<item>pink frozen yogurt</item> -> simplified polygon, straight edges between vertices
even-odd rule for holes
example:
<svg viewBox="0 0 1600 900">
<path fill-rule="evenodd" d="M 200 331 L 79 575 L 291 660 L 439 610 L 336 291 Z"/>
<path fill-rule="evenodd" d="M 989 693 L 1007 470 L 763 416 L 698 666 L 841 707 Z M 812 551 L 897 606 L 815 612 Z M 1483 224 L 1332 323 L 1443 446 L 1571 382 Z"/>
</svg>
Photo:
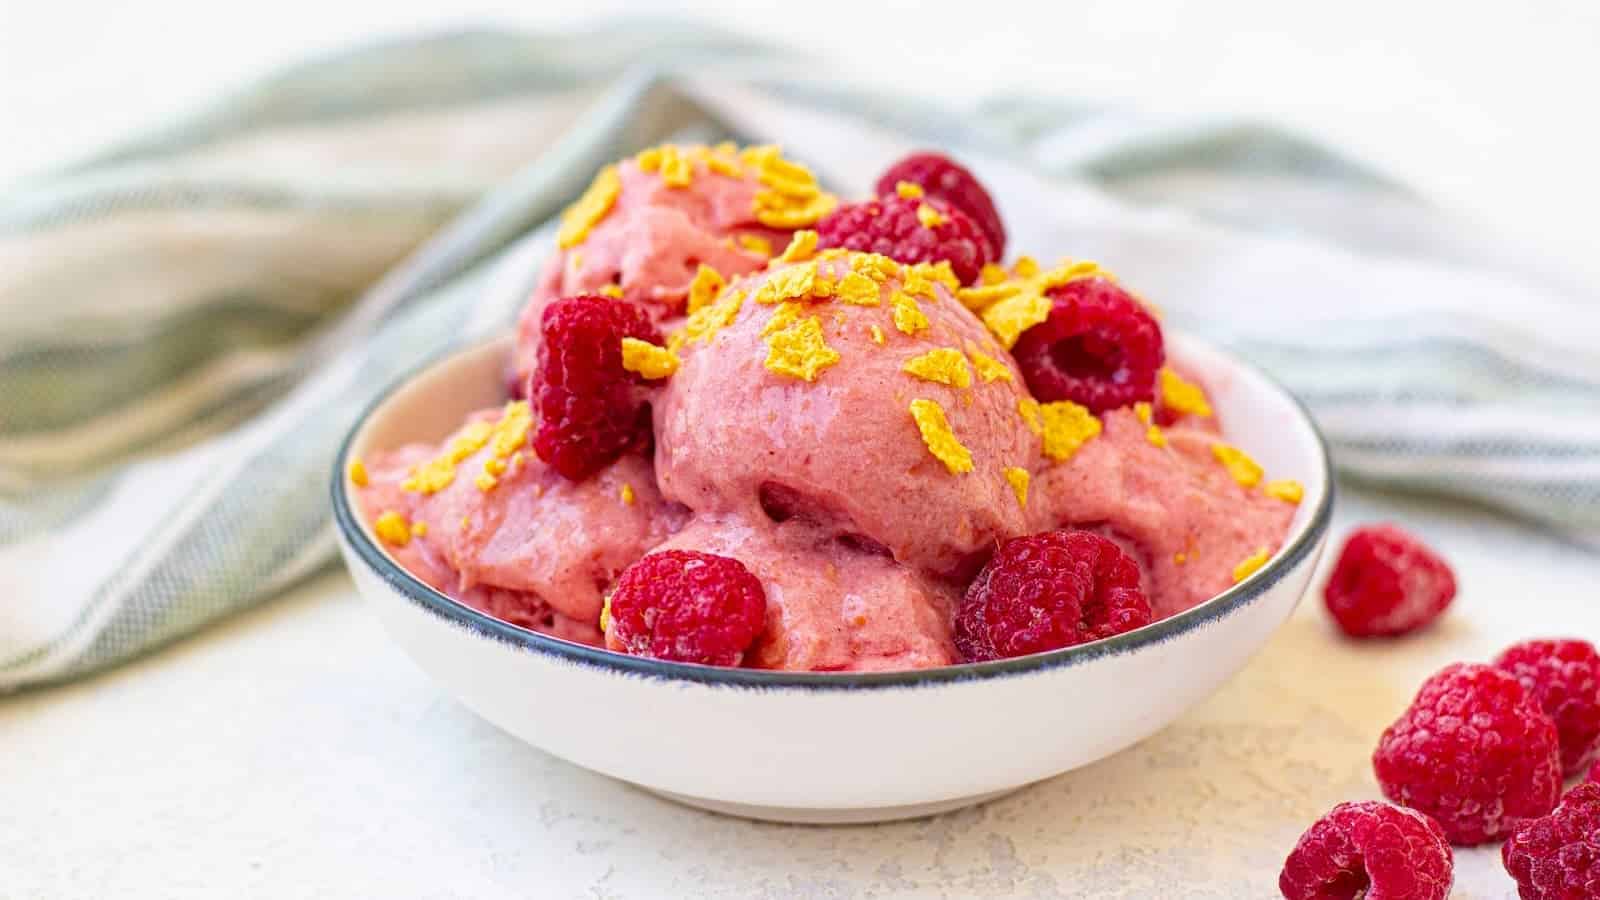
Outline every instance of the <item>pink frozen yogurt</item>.
<svg viewBox="0 0 1600 900">
<path fill-rule="evenodd" d="M 663 161 L 663 147 L 622 162 L 601 175 L 585 197 L 604 197 L 617 187 L 605 216 L 584 230 L 574 226 L 571 210 L 563 240 L 548 261 L 519 322 L 513 381 L 519 384 L 535 366 L 539 337 L 539 321 L 545 307 L 560 297 L 609 291 L 644 305 L 662 319 L 682 312 L 691 284 L 703 263 L 727 279 L 763 268 L 771 255 L 784 249 L 793 230 L 762 224 L 756 197 L 766 189 L 762 176 L 773 157 L 757 147 L 740 154 L 724 147 L 672 149 Z M 666 168 L 676 164 L 686 169 L 687 184 L 670 181 Z M 572 241 L 582 231 L 582 241 Z"/>
<path fill-rule="evenodd" d="M 1071 402 L 1038 404 L 1007 348 L 1051 308 L 1040 292 L 1074 277 L 1110 277 L 1083 263 L 1047 271 L 1024 259 L 1011 271 L 987 267 L 980 284 L 961 288 L 944 265 L 904 265 L 875 254 L 818 249 L 806 227 L 834 205 L 806 172 L 767 149 L 662 148 L 608 168 L 564 218 L 562 235 L 519 322 L 514 384 L 522 384 L 538 364 L 541 315 L 554 299 L 579 293 L 608 293 L 649 308 L 668 336 L 663 347 L 624 341 L 622 364 L 650 396 L 654 452 L 631 451 L 581 483 L 565 480 L 529 449 L 532 415 L 526 402 L 475 414 L 440 446 L 407 446 L 378 455 L 356 474 L 363 509 L 398 562 L 428 584 L 496 617 L 569 640 L 601 645 L 604 600 L 623 570 L 655 550 L 699 551 L 738 560 L 761 584 L 766 597 L 765 626 L 742 660 L 749 667 L 814 671 L 878 671 L 958 664 L 953 618 L 968 584 L 1002 542 L 1042 531 L 1083 528 L 1112 539 L 1135 560 L 1155 619 L 1175 615 L 1225 590 L 1279 547 L 1294 515 L 1298 485 L 1266 483 L 1258 466 L 1225 441 L 1200 389 L 1167 371 L 1175 393 L 1097 416 Z"/>
</svg>

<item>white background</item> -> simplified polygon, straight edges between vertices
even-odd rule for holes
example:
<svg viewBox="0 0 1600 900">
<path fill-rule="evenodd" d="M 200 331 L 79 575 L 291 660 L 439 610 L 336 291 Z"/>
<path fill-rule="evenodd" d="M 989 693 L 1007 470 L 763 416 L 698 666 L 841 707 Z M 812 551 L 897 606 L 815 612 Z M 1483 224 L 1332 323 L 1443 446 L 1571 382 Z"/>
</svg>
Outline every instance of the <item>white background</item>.
<svg viewBox="0 0 1600 900">
<path fill-rule="evenodd" d="M 355 41 L 465 24 L 569 25 L 629 14 L 682 14 L 724 27 L 806 47 L 843 72 L 928 94 L 968 98 L 1006 87 L 1094 100 L 1134 102 L 1154 109 L 1255 114 L 1297 128 L 1395 172 L 1443 205 L 1600 281 L 1594 213 L 1600 197 L 1600 4 L 1590 0 L 1499 2 L 1415 0 L 1107 0 L 1095 3 L 976 0 L 955 4 L 717 0 L 691 9 L 618 0 L 511 0 L 450 3 L 437 0 L 285 0 L 261 3 L 175 2 L 103 3 L 86 0 L 0 0 L 0 181 L 62 161 L 180 112 L 284 63 Z"/>
</svg>

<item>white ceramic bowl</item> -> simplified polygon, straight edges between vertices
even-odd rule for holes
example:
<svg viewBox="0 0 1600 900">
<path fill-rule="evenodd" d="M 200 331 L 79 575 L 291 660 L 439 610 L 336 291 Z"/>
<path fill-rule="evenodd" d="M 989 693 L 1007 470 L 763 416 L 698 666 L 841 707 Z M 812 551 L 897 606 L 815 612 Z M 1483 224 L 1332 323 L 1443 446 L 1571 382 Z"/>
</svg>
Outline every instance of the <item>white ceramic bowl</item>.
<svg viewBox="0 0 1600 900">
<path fill-rule="evenodd" d="M 1207 696 L 1243 666 L 1293 610 L 1307 586 L 1328 533 L 1332 496 L 1325 446 L 1305 411 L 1288 393 L 1251 367 L 1191 339 L 1169 334 L 1169 352 L 1206 376 L 1207 387 L 1230 440 L 1248 449 L 1276 477 L 1296 478 L 1305 485 L 1304 499 L 1281 551 L 1251 578 L 1190 611 L 1112 639 L 1018 659 L 897 673 L 867 674 L 792 673 L 704 667 L 630 657 L 555 639 L 496 620 L 436 592 L 394 564 L 354 509 L 344 476 L 348 459 L 411 441 L 438 441 L 470 411 L 503 402 L 503 370 L 510 338 L 470 348 L 426 366 L 380 398 L 356 425 L 339 454 L 332 484 L 342 550 L 356 583 L 390 633 L 421 667 L 481 716 L 529 743 L 566 760 L 696 806 L 746 817 L 812 823 L 866 822 L 925 815 L 975 803 L 1101 759 L 1151 735 Z"/>
</svg>

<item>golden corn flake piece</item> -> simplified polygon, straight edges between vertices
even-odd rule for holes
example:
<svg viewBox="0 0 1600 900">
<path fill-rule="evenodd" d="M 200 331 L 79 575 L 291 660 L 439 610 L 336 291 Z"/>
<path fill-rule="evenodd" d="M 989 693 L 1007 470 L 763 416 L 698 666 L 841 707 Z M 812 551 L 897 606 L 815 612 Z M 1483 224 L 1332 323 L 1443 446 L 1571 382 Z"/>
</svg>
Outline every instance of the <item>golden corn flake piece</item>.
<svg viewBox="0 0 1600 900">
<path fill-rule="evenodd" d="M 1045 455 L 1056 461 L 1065 461 L 1071 458 L 1081 447 L 1101 433 L 1103 423 L 1086 408 L 1070 401 L 1059 401 L 1039 405 L 1039 411 L 1043 433 L 1043 450 Z"/>
<path fill-rule="evenodd" d="M 1288 503 L 1297 504 L 1302 501 L 1304 493 L 1303 484 L 1294 480 L 1276 480 L 1267 483 L 1263 489 L 1265 494 Z"/>
<path fill-rule="evenodd" d="M 770 258 L 773 254 L 772 244 L 766 238 L 756 235 L 742 234 L 737 237 L 738 245 L 744 249 Z"/>
<path fill-rule="evenodd" d="M 358 487 L 367 487 L 370 482 L 369 476 L 362 460 L 358 458 L 351 461 L 348 467 L 348 476 L 350 481 Z"/>
<path fill-rule="evenodd" d="M 815 253 L 819 237 L 817 231 L 806 229 L 795 231 L 789 243 L 779 258 L 781 262 L 800 262 L 810 259 Z"/>
<path fill-rule="evenodd" d="M 968 354 L 978 374 L 984 383 L 991 383 L 997 381 L 1013 381 L 1013 374 L 1010 368 L 999 360 L 980 352 L 972 346 L 968 345 Z"/>
<path fill-rule="evenodd" d="M 912 358 L 904 364 L 903 371 L 923 380 L 960 388 L 970 387 L 972 380 L 971 372 L 966 358 L 961 351 L 953 348 L 938 348 Z"/>
<path fill-rule="evenodd" d="M 709 344 L 716 334 L 734 322 L 742 308 L 745 297 L 743 290 L 726 291 L 717 302 L 702 308 L 690 315 L 684 325 L 669 338 L 668 349 L 675 354 L 691 342 L 698 341 Z"/>
<path fill-rule="evenodd" d="M 979 280 L 979 285 L 995 285 L 1005 281 L 1009 278 L 1009 274 L 1003 266 L 991 262 L 983 265 L 980 271 Z"/>
<path fill-rule="evenodd" d="M 930 453 L 945 465 L 950 474 L 961 474 L 973 471 L 974 465 L 970 451 L 957 439 L 941 406 L 935 401 L 924 399 L 914 399 L 910 405 L 910 412 Z"/>
<path fill-rule="evenodd" d="M 598 292 L 600 295 L 614 299 L 622 299 L 624 295 L 623 289 L 619 284 L 613 283 L 609 283 L 599 288 Z"/>
<path fill-rule="evenodd" d="M 428 532 L 428 527 L 426 523 L 422 521 L 417 521 L 411 524 L 410 531 L 413 537 L 425 537 Z"/>
<path fill-rule="evenodd" d="M 1159 373 L 1159 388 L 1164 406 L 1177 413 L 1208 417 L 1213 415 L 1213 411 L 1202 388 L 1186 380 L 1170 367 L 1163 367 Z"/>
<path fill-rule="evenodd" d="M 1004 349 L 1011 350 L 1023 332 L 1047 319 L 1052 308 L 1051 300 L 1038 293 L 1023 292 L 996 303 L 983 310 L 980 317 Z"/>
<path fill-rule="evenodd" d="M 874 323 L 869 330 L 873 342 L 879 346 L 886 345 L 886 337 L 883 329 Z"/>
<path fill-rule="evenodd" d="M 584 241 L 593 227 L 609 213 L 621 191 L 621 179 L 615 166 L 606 166 L 597 175 L 583 195 L 563 212 L 558 237 L 558 247 L 565 249 L 578 245 Z"/>
<path fill-rule="evenodd" d="M 1003 474 L 1013 491 L 1021 508 L 1026 509 L 1031 476 L 1027 469 L 1019 467 L 1007 467 Z"/>
<path fill-rule="evenodd" d="M 654 147 L 640 152 L 635 158 L 635 163 L 640 170 L 649 173 L 657 172 L 661 169 L 663 154 L 662 148 Z"/>
<path fill-rule="evenodd" d="M 685 156 L 674 145 L 663 145 L 660 171 L 662 182 L 670 188 L 685 188 L 692 183 L 693 171 L 690 159 Z"/>
<path fill-rule="evenodd" d="M 1264 546 L 1237 564 L 1231 573 L 1234 584 L 1240 583 L 1262 568 L 1270 558 L 1272 552 Z"/>
<path fill-rule="evenodd" d="M 815 263 L 804 263 L 777 270 L 757 290 L 755 296 L 756 302 L 763 305 L 770 305 L 793 299 L 805 299 L 811 296 L 815 289 L 817 269 Z"/>
<path fill-rule="evenodd" d="M 826 343 L 818 317 L 811 316 L 771 335 L 768 339 L 769 352 L 764 365 L 769 371 L 813 383 L 821 371 L 838 363 L 841 356 Z"/>
<path fill-rule="evenodd" d="M 479 421 L 471 423 L 462 430 L 441 455 L 413 469 L 401 484 L 402 490 L 427 494 L 432 494 L 447 487 L 453 482 L 457 465 L 483 448 L 494 435 L 494 426 L 487 422 Z"/>
<path fill-rule="evenodd" d="M 622 340 L 622 360 L 624 369 L 638 374 L 647 380 L 658 380 L 669 377 L 677 372 L 681 364 L 679 357 L 669 349 L 645 341 L 625 336 Z"/>
<path fill-rule="evenodd" d="M 1157 448 L 1166 448 L 1169 442 L 1163 430 L 1157 425 L 1152 424 L 1147 427 L 1146 434 L 1146 441 Z"/>
<path fill-rule="evenodd" d="M 854 271 L 845 274 L 838 284 L 836 293 L 839 300 L 845 303 L 860 306 L 880 306 L 880 291 L 879 284 L 867 275 Z"/>
<path fill-rule="evenodd" d="M 608 632 L 611 622 L 611 595 L 607 594 L 604 600 L 599 620 L 599 627 L 603 634 Z"/>
<path fill-rule="evenodd" d="M 925 202 L 918 205 L 916 212 L 919 222 L 924 228 L 933 229 L 945 223 L 946 219 L 938 210 Z"/>
<path fill-rule="evenodd" d="M 1025 396 L 1018 399 L 1018 413 L 1030 431 L 1036 436 L 1043 437 L 1044 429 L 1040 404 L 1034 398 Z"/>
<path fill-rule="evenodd" d="M 847 251 L 850 269 L 867 277 L 877 284 L 882 284 L 892 278 L 900 276 L 902 272 L 901 264 L 891 258 L 878 253 Z M 832 252 L 834 248 L 830 248 L 826 253 Z"/>
<path fill-rule="evenodd" d="M 373 530 L 382 541 L 392 546 L 403 547 L 408 544 L 412 536 L 410 526 L 404 515 L 397 511 L 391 510 L 385 510 L 373 523 Z"/>
<path fill-rule="evenodd" d="M 1133 406 L 1133 411 L 1140 422 L 1146 425 L 1151 425 L 1153 421 L 1153 411 L 1150 402 L 1136 402 Z"/>
<path fill-rule="evenodd" d="M 633 486 L 628 483 L 624 483 L 620 490 L 620 498 L 623 503 L 630 506 L 634 505 L 636 501 L 636 495 Z"/>
<path fill-rule="evenodd" d="M 956 299 L 973 312 L 980 313 L 999 302 L 1020 295 L 1024 286 L 1011 280 L 998 283 L 959 288 L 956 292 Z"/>
<path fill-rule="evenodd" d="M 713 302 L 725 287 L 726 282 L 722 275 L 711 266 L 700 263 L 688 289 L 686 312 L 691 315 Z"/>
<path fill-rule="evenodd" d="M 800 320 L 806 307 L 803 303 L 794 301 L 786 301 L 777 307 L 761 332 L 763 338 L 768 337 L 777 332 L 784 330 Z"/>
<path fill-rule="evenodd" d="M 526 401 L 514 401 L 507 404 L 500 419 L 494 426 L 491 438 L 491 448 L 492 458 L 503 462 L 510 458 L 526 445 L 528 434 L 532 426 L 532 416 L 530 404 Z"/>
<path fill-rule="evenodd" d="M 1244 452 L 1238 448 L 1221 442 L 1211 444 L 1212 455 L 1227 469 L 1230 475 L 1237 483 L 1246 488 L 1254 487 L 1260 482 L 1263 475 L 1263 468 Z"/>
<path fill-rule="evenodd" d="M 903 291 L 896 291 L 892 296 L 893 320 L 897 329 L 905 334 L 914 335 L 930 327 L 930 323 L 917 301 Z"/>
<path fill-rule="evenodd" d="M 826 300 L 834 297 L 839 284 L 831 278 L 826 277 L 820 270 L 814 281 L 811 293 L 811 298 L 817 300 Z"/>
<path fill-rule="evenodd" d="M 1015 277 L 1025 279 L 1037 277 L 1041 269 L 1038 263 L 1032 256 L 1022 255 L 1014 262 L 1012 271 Z"/>
<path fill-rule="evenodd" d="M 482 472 L 475 478 L 474 483 L 478 490 L 485 493 L 492 492 L 499 482 L 497 477 L 487 472 Z"/>
<path fill-rule="evenodd" d="M 897 195 L 903 199 L 921 199 L 924 195 L 924 189 L 919 185 L 915 183 L 901 180 L 897 182 L 895 188 Z"/>
</svg>

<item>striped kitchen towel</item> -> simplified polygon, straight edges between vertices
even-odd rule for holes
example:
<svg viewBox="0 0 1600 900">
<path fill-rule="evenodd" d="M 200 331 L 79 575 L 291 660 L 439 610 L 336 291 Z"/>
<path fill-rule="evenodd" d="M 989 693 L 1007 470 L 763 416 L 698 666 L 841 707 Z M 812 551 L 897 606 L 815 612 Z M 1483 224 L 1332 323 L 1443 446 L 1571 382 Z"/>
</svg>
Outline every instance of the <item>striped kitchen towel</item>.
<svg viewBox="0 0 1600 900">
<path fill-rule="evenodd" d="M 914 146 L 944 147 L 975 166 L 999 197 L 1018 247 L 1042 255 L 1099 259 L 1164 306 L 1170 321 L 1235 348 L 1285 380 L 1314 410 L 1347 477 L 1476 499 L 1600 547 L 1600 305 L 1444 221 L 1397 184 L 1303 141 L 1241 121 L 1166 119 L 1039 98 L 1009 97 L 961 110 L 824 82 L 769 48 L 698 28 L 653 22 L 570 36 L 468 32 L 359 50 L 306 64 L 225 101 L 195 119 L 0 193 L 0 691 L 66 679 L 113 664 L 278 593 L 334 559 L 326 492 L 333 449 L 360 409 L 388 382 L 430 356 L 508 327 L 549 243 L 548 222 L 602 163 L 663 139 L 779 142 L 843 194 L 862 193 L 879 167 Z"/>
</svg>

